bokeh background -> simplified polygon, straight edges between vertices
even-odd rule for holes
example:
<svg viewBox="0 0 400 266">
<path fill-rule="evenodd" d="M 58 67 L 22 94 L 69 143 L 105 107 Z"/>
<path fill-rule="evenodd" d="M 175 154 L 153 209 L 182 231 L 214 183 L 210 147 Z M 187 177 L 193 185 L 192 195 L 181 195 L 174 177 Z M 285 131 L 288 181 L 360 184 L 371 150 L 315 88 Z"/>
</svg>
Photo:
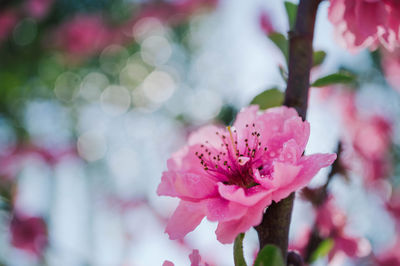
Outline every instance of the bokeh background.
<svg viewBox="0 0 400 266">
<path fill-rule="evenodd" d="M 165 222 L 176 206 L 177 199 L 156 196 L 156 190 L 169 155 L 183 145 L 189 133 L 205 123 L 229 124 L 239 109 L 249 104 L 256 95 L 271 87 L 284 91 L 285 81 L 278 66 L 285 71 L 285 58 L 267 36 L 272 30 L 285 34 L 289 29 L 283 1 L 199 0 L 115 0 L 26 0 L 22 1 L 0 1 L 0 263 L 7 265 L 161 265 L 165 259 L 179 265 L 190 265 L 188 254 L 198 248 L 203 259 L 212 265 L 233 265 L 232 246 L 219 244 L 213 232 L 217 224 L 205 221 L 182 241 L 170 241 L 164 232 Z M 360 254 L 351 258 L 342 258 L 340 265 L 359 265 L 372 254 L 382 254 L 396 243 L 398 236 L 395 218 L 387 207 L 399 182 L 400 159 L 399 144 L 400 95 L 395 89 L 397 81 L 388 80 L 381 66 L 382 52 L 363 51 L 352 55 L 335 41 L 333 29 L 327 18 L 328 1 L 322 3 L 318 14 L 314 47 L 327 53 L 323 64 L 313 69 L 312 79 L 343 69 L 358 76 L 357 85 L 311 89 L 308 119 L 311 124 L 311 135 L 306 153 L 336 151 L 339 138 L 346 148 L 342 160 L 347 169 L 331 182 L 330 187 L 338 205 L 347 215 L 347 230 L 360 239 Z M 290 236 L 293 243 L 312 222 L 315 216 L 310 203 L 297 197 Z M 245 252 L 249 261 L 253 259 L 258 245 L 256 233 L 252 229 L 245 238 Z M 313 181 L 310 187 L 325 183 L 329 169 L 324 169 Z M 315 265 L 327 265 L 327 258 L 322 256 Z"/>
</svg>

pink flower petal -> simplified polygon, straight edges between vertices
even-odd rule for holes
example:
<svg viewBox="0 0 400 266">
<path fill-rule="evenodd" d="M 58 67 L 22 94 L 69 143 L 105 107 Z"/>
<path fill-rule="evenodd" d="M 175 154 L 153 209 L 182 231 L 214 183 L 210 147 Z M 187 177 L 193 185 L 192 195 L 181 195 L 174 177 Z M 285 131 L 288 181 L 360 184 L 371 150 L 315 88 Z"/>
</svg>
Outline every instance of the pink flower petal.
<svg viewBox="0 0 400 266">
<path fill-rule="evenodd" d="M 272 199 L 277 202 L 286 197 L 292 192 L 300 189 L 306 186 L 310 182 L 311 178 L 315 176 L 321 168 L 331 165 L 336 158 L 336 154 L 316 154 L 308 156 L 303 156 L 300 160 L 298 166 L 288 165 L 283 164 L 285 163 L 275 163 L 274 168 L 273 180 L 272 183 L 276 189 L 272 195 Z"/>
<path fill-rule="evenodd" d="M 202 204 L 187 202 L 182 200 L 173 214 L 170 218 L 167 225 L 165 232 L 169 235 L 170 239 L 174 240 L 183 238 L 187 234 L 195 229 L 200 223 L 205 216 L 204 212 L 204 208 Z"/>
<path fill-rule="evenodd" d="M 306 185 L 312 177 L 316 175 L 319 171 L 320 169 L 331 165 L 336 159 L 337 155 L 335 154 L 313 154 L 311 155 L 303 156 L 300 161 L 299 164 L 303 166 L 302 169 L 299 174 L 300 178 L 296 181 L 296 186 L 302 187 Z"/>
<path fill-rule="evenodd" d="M 218 183 L 218 190 L 221 196 L 226 199 L 230 201 L 236 202 L 246 206 L 250 206 L 254 205 L 262 199 L 268 196 L 269 192 L 260 186 L 256 186 L 249 188 L 245 190 L 245 189 L 236 185 L 225 185 L 222 183 Z"/>
<path fill-rule="evenodd" d="M 190 262 L 191 262 L 191 266 L 200 266 L 201 258 L 201 257 L 198 250 L 196 249 L 195 248 L 189 256 Z"/>
<path fill-rule="evenodd" d="M 380 43 L 389 50 L 393 50 L 396 45 L 399 46 L 399 24 L 400 26 L 399 6 L 391 6 L 391 1 L 351 0 L 330 0 L 331 4 L 328 13 L 328 17 L 335 27 L 335 34 L 340 44 L 344 46 L 352 52 L 356 52 L 363 48 L 368 47 L 371 49 L 377 49 Z"/>
<path fill-rule="evenodd" d="M 234 123 L 234 127 L 237 129 L 245 129 L 247 128 L 246 125 L 250 125 L 257 120 L 257 114 L 259 109 L 258 105 L 251 105 L 251 106 L 244 108 L 238 113 Z"/>
<path fill-rule="evenodd" d="M 157 190 L 157 194 L 160 195 L 179 197 L 185 200 L 189 200 L 189 201 L 201 199 L 216 195 L 217 189 L 215 182 L 214 182 L 205 176 L 189 172 L 178 172 L 168 171 L 164 172 L 162 178 Z"/>
<path fill-rule="evenodd" d="M 224 244 L 232 243 L 236 237 L 240 233 L 245 232 L 252 227 L 257 225 L 261 223 L 262 218 L 264 209 L 270 204 L 270 200 L 266 199 L 261 201 L 257 204 L 248 209 L 247 213 L 241 219 L 224 222 L 220 222 L 215 232 L 219 241 Z"/>
<path fill-rule="evenodd" d="M 277 202 L 286 197 L 291 193 L 299 188 L 295 184 L 299 181 L 295 179 L 298 179 L 302 177 L 299 174 L 303 166 L 296 165 L 292 165 L 284 163 L 276 162 L 274 165 L 273 179 L 271 181 L 271 185 L 273 186 L 272 199 Z"/>
<path fill-rule="evenodd" d="M 215 198 L 204 201 L 206 208 L 206 215 L 208 220 L 213 221 L 226 221 L 240 218 L 247 212 L 247 207 L 244 206 L 238 203 L 229 201 L 222 198 Z"/>
<path fill-rule="evenodd" d="M 174 263 L 170 262 L 172 261 L 165 260 L 162 265 L 163 266 L 174 266 Z"/>
<path fill-rule="evenodd" d="M 220 148 L 222 142 L 220 136 L 215 133 L 218 132 L 224 132 L 222 128 L 211 125 L 209 125 L 201 128 L 191 134 L 188 140 L 188 145 L 203 144 L 207 143 L 206 142 L 215 148 Z"/>
<path fill-rule="evenodd" d="M 308 121 L 303 121 L 298 115 L 294 108 L 282 107 L 269 109 L 259 118 L 264 126 L 261 131 L 261 135 L 265 141 L 269 152 L 277 154 L 285 143 L 290 140 L 295 140 L 298 145 L 298 150 L 302 153 L 308 140 L 310 132 L 310 127 Z"/>
</svg>

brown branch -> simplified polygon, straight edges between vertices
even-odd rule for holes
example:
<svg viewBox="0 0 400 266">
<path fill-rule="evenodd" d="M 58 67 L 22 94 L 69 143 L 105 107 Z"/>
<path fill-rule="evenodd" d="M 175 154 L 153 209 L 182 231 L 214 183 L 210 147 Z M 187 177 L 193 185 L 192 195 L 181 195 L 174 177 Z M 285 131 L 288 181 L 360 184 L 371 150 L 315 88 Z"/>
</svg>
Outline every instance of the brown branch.
<svg viewBox="0 0 400 266">
<path fill-rule="evenodd" d="M 313 54 L 312 42 L 313 38 L 316 13 L 321 0 L 300 0 L 294 31 L 289 32 L 289 74 L 287 87 L 285 95 L 284 105 L 295 108 L 301 117 L 305 120 L 307 111 L 308 93 L 309 88 L 310 72 L 312 66 Z M 263 217 L 262 223 L 256 227 L 258 234 L 261 249 L 267 244 L 274 244 L 280 248 L 285 259 L 286 258 L 288 245 L 288 235 L 294 198 L 294 192 L 289 197 L 277 203 L 272 203 L 267 209 Z"/>
</svg>

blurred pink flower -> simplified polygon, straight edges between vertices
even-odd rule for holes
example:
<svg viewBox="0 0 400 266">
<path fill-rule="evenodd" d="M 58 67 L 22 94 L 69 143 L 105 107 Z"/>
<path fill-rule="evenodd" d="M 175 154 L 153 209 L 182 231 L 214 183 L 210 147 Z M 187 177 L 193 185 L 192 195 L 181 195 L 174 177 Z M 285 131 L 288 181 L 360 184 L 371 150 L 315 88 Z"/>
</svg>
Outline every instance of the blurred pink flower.
<svg viewBox="0 0 400 266">
<path fill-rule="evenodd" d="M 26 144 L 15 147 L 15 149 L 4 155 L 0 155 L 0 176 L 4 177 L 10 180 L 16 177 L 23 167 L 26 160 L 32 157 L 37 157 L 39 158 L 49 165 L 52 166 L 56 164 L 66 157 L 70 156 L 77 157 L 77 152 L 75 147 L 69 147 L 63 148 L 57 147 L 53 147 L 53 149 L 49 149 L 42 147 L 36 146 L 32 144 Z"/>
<path fill-rule="evenodd" d="M 267 35 L 273 32 L 275 32 L 275 30 L 272 24 L 269 16 L 266 12 L 262 12 L 259 18 L 259 22 L 262 30 Z"/>
<path fill-rule="evenodd" d="M 174 25 L 180 24 L 186 21 L 192 15 L 196 13 L 205 9 L 214 8 L 218 5 L 218 0 L 177 0 L 166 2 L 162 1 L 155 3 L 150 2 L 142 5 L 139 10 L 135 10 L 134 16 L 120 27 L 121 32 L 123 32 L 128 36 L 132 36 L 132 29 L 138 21 L 144 18 L 155 18 L 159 20 L 163 23 Z"/>
<path fill-rule="evenodd" d="M 111 30 L 107 27 L 102 19 L 100 15 L 79 15 L 74 18 L 66 22 L 57 29 L 54 37 L 56 45 L 62 49 L 71 56 L 80 57 L 85 57 L 93 55 L 99 52 L 109 44 L 112 42 L 113 36 Z"/>
<path fill-rule="evenodd" d="M 346 224 L 346 215 L 334 204 L 332 195 L 324 204 L 317 209 L 316 223 L 318 227 L 321 234 L 326 237 L 328 236 L 337 229 L 342 230 Z"/>
<path fill-rule="evenodd" d="M 355 128 L 353 144 L 356 151 L 362 156 L 371 160 L 380 158 L 384 157 L 387 152 L 391 142 L 390 138 L 391 132 L 391 126 L 389 122 L 384 117 L 377 115 L 372 115 L 367 117 L 363 120 L 359 121 L 360 124 Z"/>
<path fill-rule="evenodd" d="M 379 115 L 362 115 L 358 113 L 355 119 L 346 124 L 347 131 L 350 135 L 350 137 L 355 154 L 359 159 L 360 167 L 367 182 L 375 181 L 379 179 L 387 176 L 391 169 L 390 161 L 388 158 L 391 145 L 391 125 L 387 119 Z"/>
<path fill-rule="evenodd" d="M 400 264 L 400 251 L 399 253 L 400 247 L 400 238 L 398 237 L 396 242 L 394 245 L 384 252 L 376 256 L 375 254 L 375 265 L 380 266 L 399 266 Z"/>
<path fill-rule="evenodd" d="M 314 231 L 309 228 L 303 229 L 296 240 L 290 243 L 289 249 L 298 251 L 303 257 L 311 254 L 306 254 L 308 247 L 310 241 L 318 241 L 317 244 L 322 240 L 329 239 L 333 239 L 333 245 L 328 254 L 328 259 L 330 263 L 335 257 L 335 256 L 343 253 L 350 257 L 362 257 L 368 255 L 370 252 L 370 247 L 368 242 L 361 238 L 349 236 L 345 229 L 347 222 L 346 216 L 334 203 L 333 197 L 329 197 L 327 201 L 316 210 L 317 212 Z M 318 238 L 315 239 L 315 233 Z"/>
<path fill-rule="evenodd" d="M 390 52 L 383 50 L 381 62 L 385 77 L 392 88 L 396 89 L 400 94 L 400 49 L 396 49 L 395 51 L 391 52 Z"/>
<path fill-rule="evenodd" d="M 209 264 L 204 262 L 202 264 L 202 259 L 198 250 L 196 249 L 194 249 L 190 255 L 189 253 L 189 258 L 191 263 L 190 266 L 209 266 Z M 174 266 L 174 263 L 170 262 L 172 261 L 165 260 L 162 266 Z"/>
<path fill-rule="evenodd" d="M 200 255 L 199 250 L 196 249 L 195 248 L 189 256 L 190 262 L 191 262 L 191 266 L 200 266 L 202 265 L 207 266 L 210 264 L 205 263 L 201 263 L 202 261 L 202 259 Z"/>
<path fill-rule="evenodd" d="M 39 19 L 41 19 L 47 15 L 54 1 L 55 0 L 29 0 L 26 2 L 26 6 L 28 14 L 34 18 Z"/>
<path fill-rule="evenodd" d="M 394 191 L 387 202 L 385 202 L 386 208 L 391 214 L 395 220 L 399 228 L 400 228 L 400 190 L 398 189 Z"/>
<path fill-rule="evenodd" d="M 34 255 L 39 256 L 44 249 L 47 243 L 47 229 L 45 221 L 40 217 L 29 217 L 22 215 L 18 214 L 14 214 L 10 224 L 11 242 L 14 247 L 24 250 Z"/>
<path fill-rule="evenodd" d="M 180 14 L 190 15 L 202 9 L 207 7 L 212 8 L 216 6 L 218 2 L 218 0 L 179 0 L 177 1 L 173 1 L 172 4 L 176 13 L 182 13 Z"/>
<path fill-rule="evenodd" d="M 0 11 L 0 41 L 2 41 L 8 37 L 8 36 L 11 32 L 18 21 L 18 17 L 15 11 L 10 9 L 8 10 Z"/>
<path fill-rule="evenodd" d="M 390 0 L 331 0 L 328 17 L 335 27 L 335 32 L 340 43 L 353 52 L 365 47 L 374 48 L 380 43 L 387 49 L 392 50 L 399 45 L 400 37 L 400 6 L 398 1 Z"/>
<path fill-rule="evenodd" d="M 310 227 L 308 226 L 304 227 L 299 231 L 300 232 L 293 241 L 290 241 L 288 248 L 288 250 L 295 251 L 297 251 L 303 258 L 304 259 L 306 255 L 306 249 L 311 237 L 312 231 Z"/>
<path fill-rule="evenodd" d="M 347 223 L 347 219 L 345 213 L 335 205 L 333 197 L 330 197 L 322 206 L 318 208 L 317 213 L 316 220 L 316 224 L 319 230 L 321 236 L 325 238 L 332 238 L 334 242 L 334 246 L 330 251 L 328 255 L 329 260 L 332 260 L 338 252 L 343 252 L 349 257 L 361 257 L 366 255 L 371 251 L 367 248 L 365 248 L 365 240 L 358 238 L 349 236 L 345 231 L 345 227 Z"/>
<path fill-rule="evenodd" d="M 323 167 L 329 166 L 336 158 L 336 154 L 316 154 L 308 156 L 302 156 L 308 140 L 310 128 L 308 122 L 303 122 L 294 109 L 285 107 L 272 108 L 260 113 L 257 106 L 251 106 L 239 112 L 233 127 L 224 128 L 213 126 L 206 126 L 193 133 L 189 138 L 187 145 L 173 155 L 167 162 L 168 170 L 163 173 L 162 180 L 157 191 L 158 195 L 177 197 L 181 199 L 180 203 L 167 225 L 166 231 L 172 239 L 180 239 L 197 227 L 205 216 L 211 221 L 219 222 L 216 232 L 218 240 L 222 243 L 231 243 L 239 233 L 244 232 L 261 222 L 263 211 L 273 200 L 277 202 L 286 197 L 291 193 L 307 185 L 313 176 Z"/>
<path fill-rule="evenodd" d="M 165 260 L 162 265 L 163 266 L 174 266 L 174 263 L 170 261 L 166 260 Z"/>
<path fill-rule="evenodd" d="M 367 185 L 375 185 L 377 180 L 387 177 L 391 170 L 390 150 L 392 143 L 392 124 L 390 120 L 381 114 L 375 114 L 360 109 L 356 104 L 356 93 L 348 89 L 334 88 L 327 88 L 322 93 L 326 101 L 334 102 L 339 108 L 335 108 L 340 110 L 339 114 L 341 118 L 343 127 L 341 139 L 343 143 L 343 153 L 340 160 L 342 166 L 350 170 L 360 173 L 364 178 Z"/>
</svg>

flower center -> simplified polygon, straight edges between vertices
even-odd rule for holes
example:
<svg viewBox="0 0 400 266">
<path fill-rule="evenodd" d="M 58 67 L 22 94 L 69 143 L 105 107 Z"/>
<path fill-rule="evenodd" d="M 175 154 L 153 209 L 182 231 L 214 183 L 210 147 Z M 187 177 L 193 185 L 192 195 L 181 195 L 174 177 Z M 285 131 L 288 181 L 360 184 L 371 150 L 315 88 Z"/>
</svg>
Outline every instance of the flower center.
<svg viewBox="0 0 400 266">
<path fill-rule="evenodd" d="M 242 131 L 243 136 L 239 137 L 236 129 L 227 126 L 227 131 L 217 131 L 216 135 L 220 137 L 220 141 L 218 141 L 211 146 L 208 140 L 203 144 L 200 145 L 200 150 L 195 152 L 195 154 L 199 159 L 202 166 L 207 173 L 218 181 L 222 181 L 224 184 L 235 185 L 248 188 L 259 184 L 254 181 L 253 175 L 254 177 L 253 169 L 263 170 L 263 162 L 262 158 L 268 147 L 262 147 L 261 135 L 256 128 L 256 126 L 253 122 L 252 126 L 246 125 L 246 129 Z"/>
</svg>

